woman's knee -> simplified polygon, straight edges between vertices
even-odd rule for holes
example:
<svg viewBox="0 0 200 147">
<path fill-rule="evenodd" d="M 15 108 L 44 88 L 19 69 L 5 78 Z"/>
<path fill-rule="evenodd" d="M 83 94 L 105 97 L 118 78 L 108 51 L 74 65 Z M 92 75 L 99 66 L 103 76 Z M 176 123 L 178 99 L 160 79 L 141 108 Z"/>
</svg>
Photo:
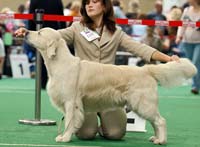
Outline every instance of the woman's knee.
<svg viewBox="0 0 200 147">
<path fill-rule="evenodd" d="M 126 118 L 126 114 L 124 110 L 125 109 L 117 109 L 115 110 L 102 112 L 100 113 L 101 123 L 102 136 L 103 136 L 108 139 L 117 140 L 119 140 L 123 138 L 126 132 L 126 124 L 127 120 Z"/>
<path fill-rule="evenodd" d="M 107 139 L 112 140 L 120 140 L 125 136 L 126 130 L 127 129 L 121 128 L 112 128 L 108 130 L 102 135 Z"/>
<path fill-rule="evenodd" d="M 82 127 L 80 128 L 76 134 L 76 135 L 79 139 L 90 140 L 95 138 L 98 131 L 98 123 L 96 113 L 87 113 L 89 114 L 85 114 L 85 120 Z"/>
<path fill-rule="evenodd" d="M 81 130 L 76 133 L 76 135 L 79 139 L 86 140 L 91 140 L 95 138 L 97 133 L 97 129 L 89 128 L 87 129 L 83 130 L 85 131 Z"/>
</svg>

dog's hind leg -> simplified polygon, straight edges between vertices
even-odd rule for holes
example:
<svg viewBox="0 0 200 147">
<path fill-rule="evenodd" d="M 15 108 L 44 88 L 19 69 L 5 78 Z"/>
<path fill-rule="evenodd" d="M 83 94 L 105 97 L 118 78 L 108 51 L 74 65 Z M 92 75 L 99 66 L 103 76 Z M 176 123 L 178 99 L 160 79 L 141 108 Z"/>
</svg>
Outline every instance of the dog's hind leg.
<svg viewBox="0 0 200 147">
<path fill-rule="evenodd" d="M 166 123 L 165 119 L 161 116 L 160 115 L 158 111 L 156 115 L 156 116 L 153 117 L 149 119 L 150 122 L 153 128 L 154 128 L 155 136 L 150 137 L 150 139 L 149 140 L 153 142 L 155 144 L 166 144 L 167 140 L 167 136 Z"/>
<path fill-rule="evenodd" d="M 143 114 L 143 117 L 149 121 L 150 121 L 151 124 L 154 130 L 155 136 L 151 137 L 150 140 L 151 141 L 155 144 L 166 144 L 167 142 L 167 135 L 166 122 L 164 118 L 160 115 L 157 105 L 152 104 L 152 108 L 150 103 L 149 106 L 150 104 L 149 109 L 147 106 L 146 110 L 149 111 L 145 114 Z"/>
<path fill-rule="evenodd" d="M 153 127 L 155 132 L 155 136 L 151 137 L 150 140 L 155 144 L 164 144 L 167 142 L 166 129 L 166 122 L 164 118 L 162 117 L 161 116 L 158 110 L 158 98 L 155 90 L 151 89 L 145 89 L 144 92 L 139 91 L 133 95 L 131 95 L 135 97 L 129 100 L 130 105 L 131 103 L 132 110 L 138 114 L 138 115 L 147 120 L 151 123 Z"/>
</svg>

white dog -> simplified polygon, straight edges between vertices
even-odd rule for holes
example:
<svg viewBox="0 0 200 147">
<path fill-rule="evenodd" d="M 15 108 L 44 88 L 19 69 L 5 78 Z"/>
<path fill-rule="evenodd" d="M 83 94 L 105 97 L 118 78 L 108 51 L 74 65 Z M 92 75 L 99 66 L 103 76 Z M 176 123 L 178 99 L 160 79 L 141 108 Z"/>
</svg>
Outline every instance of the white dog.
<svg viewBox="0 0 200 147">
<path fill-rule="evenodd" d="M 180 59 L 180 63 L 175 61 L 164 64 L 154 65 L 147 65 L 143 67 L 136 67 L 122 66 L 108 65 L 82 60 L 82 61 L 77 57 L 72 56 L 69 51 L 65 41 L 62 38 L 59 32 L 49 28 L 45 28 L 38 31 L 29 31 L 26 36 L 26 40 L 38 50 L 44 59 L 47 68 L 49 79 L 47 87 L 47 91 L 53 103 L 65 116 L 65 129 L 62 135 L 56 137 L 56 142 L 69 142 L 73 133 L 75 133 L 81 126 L 84 120 L 84 113 L 89 112 L 98 112 L 107 109 L 113 109 L 117 107 L 124 107 L 125 105 L 129 105 L 132 111 L 150 122 L 155 130 L 155 135 L 149 139 L 155 144 L 165 144 L 167 141 L 166 124 L 165 119 L 161 117 L 158 109 L 157 82 L 164 86 L 171 86 L 181 84 L 183 80 L 193 77 L 197 71 L 194 65 L 188 59 Z"/>
</svg>

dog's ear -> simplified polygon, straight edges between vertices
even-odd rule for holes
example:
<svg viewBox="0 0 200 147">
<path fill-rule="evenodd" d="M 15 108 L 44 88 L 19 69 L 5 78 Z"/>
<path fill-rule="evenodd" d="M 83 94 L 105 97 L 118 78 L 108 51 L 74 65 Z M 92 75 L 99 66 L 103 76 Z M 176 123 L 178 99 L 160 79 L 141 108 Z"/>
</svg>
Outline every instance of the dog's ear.
<svg viewBox="0 0 200 147">
<path fill-rule="evenodd" d="M 47 56 L 50 60 L 51 59 L 56 56 L 56 51 L 58 47 L 58 43 L 55 41 L 50 41 L 47 46 L 48 46 L 47 51 Z"/>
</svg>

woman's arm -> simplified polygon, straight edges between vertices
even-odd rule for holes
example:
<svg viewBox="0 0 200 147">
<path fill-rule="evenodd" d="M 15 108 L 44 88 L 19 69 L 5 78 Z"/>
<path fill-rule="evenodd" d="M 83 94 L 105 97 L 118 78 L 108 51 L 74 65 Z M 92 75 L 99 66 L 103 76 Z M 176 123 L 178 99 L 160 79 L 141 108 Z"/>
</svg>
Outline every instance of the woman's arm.
<svg viewBox="0 0 200 147">
<path fill-rule="evenodd" d="M 61 35 L 68 45 L 73 43 L 75 31 L 77 30 L 75 30 L 76 28 L 72 25 L 73 26 L 63 29 L 57 30 Z M 19 29 L 14 32 L 16 33 L 14 33 L 16 37 L 25 37 L 26 33 L 30 30 L 28 30 L 25 28 L 19 28 Z"/>
<path fill-rule="evenodd" d="M 174 61 L 174 60 L 178 61 L 179 59 L 179 57 L 175 55 L 171 56 L 164 54 L 157 50 L 156 49 L 144 44 L 138 42 L 133 40 L 131 37 L 124 33 L 121 36 L 120 47 L 121 47 L 125 50 L 144 59 L 149 62 L 152 60 L 164 62 Z"/>
<path fill-rule="evenodd" d="M 58 31 L 61 35 L 64 40 L 65 40 L 68 45 L 69 45 L 73 44 L 74 40 L 75 33 L 79 33 L 79 31 L 77 30 L 80 26 L 80 23 L 79 25 L 80 22 L 74 22 L 71 26 L 64 29 L 59 29 Z"/>
<path fill-rule="evenodd" d="M 169 56 L 161 52 L 157 51 L 155 51 L 152 55 L 151 59 L 157 61 L 166 62 L 175 61 L 179 61 L 179 57 L 175 55 Z"/>
</svg>

